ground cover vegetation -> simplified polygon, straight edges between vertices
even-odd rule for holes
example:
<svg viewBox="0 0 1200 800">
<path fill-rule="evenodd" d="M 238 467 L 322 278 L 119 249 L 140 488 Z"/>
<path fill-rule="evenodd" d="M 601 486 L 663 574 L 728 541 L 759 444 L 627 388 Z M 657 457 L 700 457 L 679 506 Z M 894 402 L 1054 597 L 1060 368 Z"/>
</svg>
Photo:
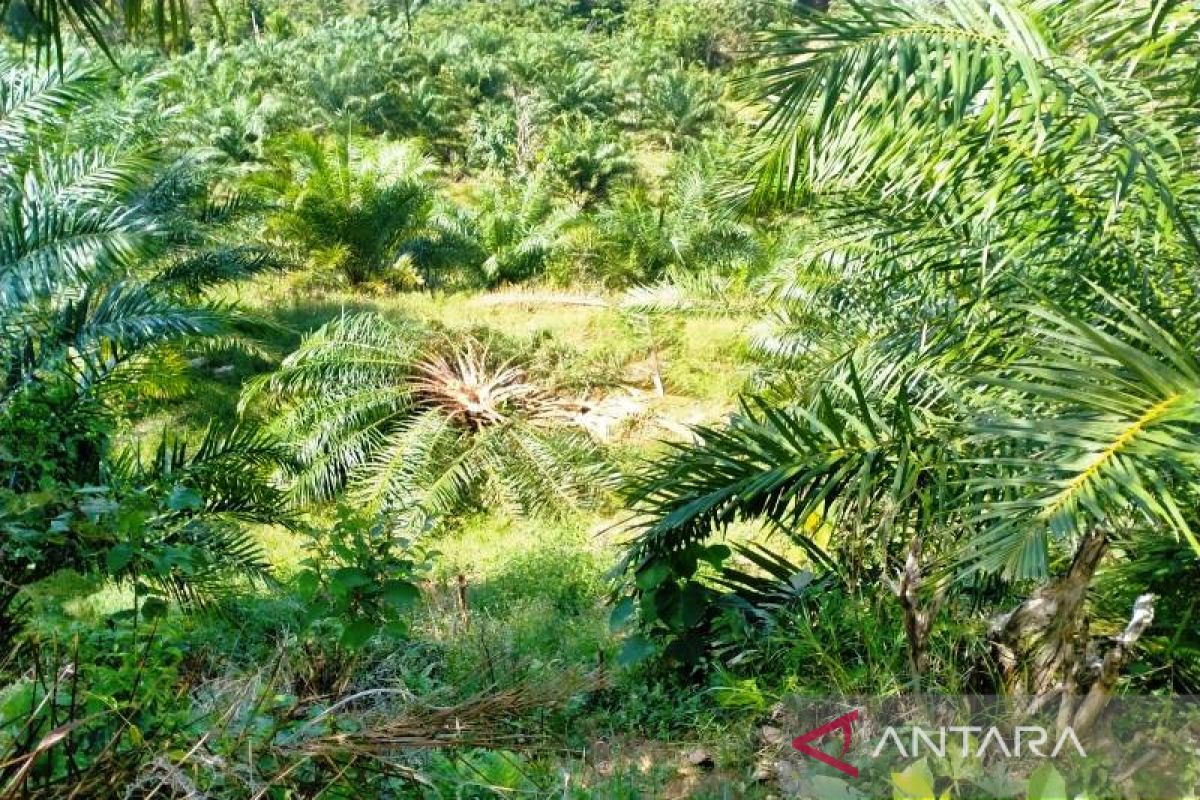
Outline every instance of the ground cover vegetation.
<svg viewBox="0 0 1200 800">
<path fill-rule="evenodd" d="M 349 0 L 345 2 L 0 0 L 0 797 L 719 797 L 992 796 L 1093 796 L 1095 776 L 934 762 L 853 787 L 807 768 L 788 747 L 788 697 L 993 693 L 1089 727 L 1111 696 L 1200 694 L 1197 311 L 1200 15 L 1175 0 L 878 0 L 766 3 L 735 0 Z"/>
</svg>

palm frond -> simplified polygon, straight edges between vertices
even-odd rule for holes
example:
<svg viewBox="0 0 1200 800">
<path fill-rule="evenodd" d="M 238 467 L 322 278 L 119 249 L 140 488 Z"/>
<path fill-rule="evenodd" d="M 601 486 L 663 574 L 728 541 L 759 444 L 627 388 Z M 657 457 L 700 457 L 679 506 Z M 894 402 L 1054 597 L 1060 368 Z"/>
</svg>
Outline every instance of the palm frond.
<svg viewBox="0 0 1200 800">
<path fill-rule="evenodd" d="M 6 159 L 14 159 L 25 153 L 31 134 L 36 127 L 61 119 L 64 115 L 97 97 L 101 85 L 98 73 L 75 64 L 64 65 L 59 72 L 51 72 L 18 66 L 0 56 L 0 72 L 5 76 L 0 82 L 0 154 Z M 10 0 L 6 0 L 0 7 L 0 15 L 5 11 Z M 10 165 L 6 163 L 0 166 L 0 174 L 6 172 Z"/>
<path fill-rule="evenodd" d="M 640 519 L 627 559 L 632 564 L 703 541 L 737 521 L 764 519 L 806 549 L 818 564 L 829 566 L 829 559 L 810 537 L 806 525 L 813 520 L 841 526 L 852 536 L 871 538 L 864 530 L 878 534 L 876 541 L 883 544 L 920 516 L 929 523 L 954 501 L 955 488 L 945 475 L 952 473 L 955 456 L 932 408 L 918 403 L 901 372 L 877 382 L 863 381 L 851 362 L 845 362 L 841 376 L 819 389 L 811 404 L 778 408 L 762 400 L 748 400 L 727 426 L 696 428 L 697 444 L 675 444 L 669 456 L 652 464 L 626 485 L 625 498 Z"/>
<path fill-rule="evenodd" d="M 36 382 L 64 378 L 75 386 L 76 393 L 84 394 L 94 391 L 120 370 L 123 365 L 150 347 L 177 340 L 209 336 L 228 330 L 240 317 L 218 306 L 207 307 L 185 306 L 161 297 L 136 283 L 119 283 L 88 290 L 81 299 L 68 301 L 49 315 L 12 320 L 16 327 L 3 329 L 7 350 L 5 362 L 6 379 L 0 405 L 4 404 L 17 392 Z"/>
<path fill-rule="evenodd" d="M 59 64 L 62 69 L 65 62 L 65 39 L 69 32 L 78 33 L 112 58 L 115 33 L 119 28 L 130 34 L 150 33 L 162 48 L 181 46 L 188 41 L 192 9 L 189 4 L 163 0 L 123 0 L 117 3 L 110 0 L 28 0 L 22 5 L 34 20 L 32 36 L 38 59 Z M 205 0 L 206 8 L 220 20 L 221 14 L 215 0 Z M 14 0 L 0 0 L 0 16 L 6 16 Z"/>
<path fill-rule="evenodd" d="M 189 294 L 196 295 L 209 288 L 228 282 L 243 280 L 263 273 L 282 271 L 286 266 L 286 262 L 277 256 L 274 251 L 253 245 L 219 247 L 200 251 L 175 260 L 155 276 L 154 283 L 160 286 L 180 289 Z"/>
<path fill-rule="evenodd" d="M 1186 344 L 1124 300 L 1102 293 L 1115 314 L 1089 322 L 1058 310 L 1035 307 L 1027 308 L 1042 344 L 1034 355 L 986 379 L 1014 395 L 1029 412 L 1021 416 L 998 416 L 978 421 L 976 435 L 1013 453 L 998 476 L 977 481 L 977 489 L 988 502 L 980 516 L 986 530 L 968 550 L 968 556 L 978 567 L 1028 577 L 1045 574 L 1047 538 L 1075 540 L 1091 529 L 1115 530 L 1139 524 L 1164 528 L 1189 543 L 1200 555 L 1200 545 L 1182 509 L 1191 503 L 1191 484 L 1196 463 L 1191 445 L 1200 429 L 1200 363 Z"/>
<path fill-rule="evenodd" d="M 403 331 L 375 314 L 341 318 L 312 334 L 276 373 L 254 382 L 243 403 L 267 394 L 280 406 L 271 427 L 293 444 L 298 464 L 291 474 L 293 494 L 301 501 L 328 499 L 344 488 L 368 508 L 446 518 L 477 504 L 485 495 L 524 514 L 558 514 L 587 503 L 605 489 L 607 473 L 597 448 L 587 438 L 556 429 L 561 417 L 552 413 L 555 400 L 547 387 L 531 377 L 521 365 L 496 357 L 487 347 L 469 338 L 434 337 L 423 331 Z"/>
<path fill-rule="evenodd" d="M 259 581 L 269 579 L 271 570 L 261 547 L 245 523 L 295 525 L 296 518 L 286 493 L 275 484 L 275 474 L 290 463 L 288 448 L 265 431 L 244 425 L 229 427 L 210 426 L 195 446 L 165 431 L 150 459 L 144 460 L 136 446 L 115 455 L 107 465 L 108 480 L 113 484 L 159 495 L 160 511 L 153 519 L 148 546 L 171 551 L 174 568 L 149 574 L 130 572 L 129 578 L 144 578 L 182 603 L 200 606 L 231 592 L 231 577 Z"/>
<path fill-rule="evenodd" d="M 762 72 L 760 94 L 772 102 L 763 126 L 769 137 L 758 173 L 757 200 L 769 203 L 812 191 L 868 189 L 874 194 L 929 199 L 940 197 L 946 207 L 959 207 L 959 218 L 995 216 L 998 204 L 1031 200 L 1016 185 L 1048 192 L 1067 207 L 1088 206 L 1091 212 L 1075 229 L 1110 220 L 1127 205 L 1147 203 L 1169 220 L 1172 231 L 1193 253 L 1199 245 L 1187 215 L 1181 210 L 1177 177 L 1182 130 L 1169 115 L 1150 114 L 1156 85 L 1128 77 L 1134 65 L 1121 59 L 1101 69 L 1075 48 L 1080 17 L 1055 13 L 1047 4 L 1017 0 L 957 0 L 939 5 L 887 0 L 851 4 L 843 13 L 809 15 L 802 27 L 781 31 L 768 39 L 764 50 L 776 63 Z M 1038 205 L 1052 211 L 1052 203 L 1043 199 Z M 1113 5 L 1105 13 L 1119 16 Z"/>
</svg>

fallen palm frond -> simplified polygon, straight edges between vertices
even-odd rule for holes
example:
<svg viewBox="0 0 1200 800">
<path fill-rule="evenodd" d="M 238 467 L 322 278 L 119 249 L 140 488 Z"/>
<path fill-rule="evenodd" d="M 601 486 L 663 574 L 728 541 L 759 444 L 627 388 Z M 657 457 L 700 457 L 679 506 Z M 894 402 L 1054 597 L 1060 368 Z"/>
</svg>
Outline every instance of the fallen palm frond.
<svg viewBox="0 0 1200 800">
<path fill-rule="evenodd" d="M 579 306 L 601 308 L 609 308 L 613 306 L 612 302 L 600 296 L 583 292 L 571 291 L 557 291 L 507 290 L 488 293 L 471 300 L 471 305 L 488 306 L 498 306 L 513 305 L 526 306 L 549 305 Z"/>
<path fill-rule="evenodd" d="M 404 710 L 397 714 L 391 703 L 377 703 L 356 713 L 350 704 L 342 714 L 354 719 L 353 730 L 323 732 L 281 748 L 281 752 L 292 755 L 317 756 L 388 756 L 409 748 L 469 747 L 504 748 L 537 746 L 536 740 L 527 733 L 511 733 L 503 730 L 505 725 L 529 713 L 557 708 L 579 693 L 598 691 L 608 686 L 608 677 L 599 671 L 587 674 L 561 676 L 552 684 L 526 684 L 495 692 L 480 694 L 451 706 L 422 706 L 414 697 L 404 701 Z M 336 726 L 336 714 L 322 720 L 333 719 Z"/>
<path fill-rule="evenodd" d="M 99 715 L 79 716 L 65 698 L 76 693 L 65 690 L 81 680 L 71 664 L 55 672 L 54 687 L 31 711 L 26 736 L 0 753 L 0 798 L 127 797 L 202 798 L 219 788 L 222 797 L 262 798 L 276 791 L 292 791 L 307 796 L 337 785 L 344 777 L 359 786 L 374 775 L 428 784 L 413 756 L 420 751 L 455 748 L 524 749 L 539 747 L 538 737 L 514 724 L 534 713 L 563 707 L 572 697 L 608 688 L 608 677 L 601 672 L 560 676 L 552 683 L 519 685 L 480 694 L 450 705 L 434 705 L 419 699 L 406 689 L 373 688 L 331 698 L 326 696 L 288 701 L 280 661 L 266 674 L 203 684 L 191 696 L 194 719 L 184 727 L 142 730 L 134 723 L 145 713 L 146 698 L 135 697 L 125 706 Z M 84 758 L 78 745 L 84 741 L 108 742 Z"/>
</svg>

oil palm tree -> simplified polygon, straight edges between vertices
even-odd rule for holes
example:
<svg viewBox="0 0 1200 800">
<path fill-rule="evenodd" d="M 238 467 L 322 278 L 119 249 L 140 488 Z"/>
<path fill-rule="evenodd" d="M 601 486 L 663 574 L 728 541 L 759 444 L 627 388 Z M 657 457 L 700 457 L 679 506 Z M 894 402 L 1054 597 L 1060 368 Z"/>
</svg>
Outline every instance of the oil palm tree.
<svg viewBox="0 0 1200 800">
<path fill-rule="evenodd" d="M 541 156 L 545 169 L 561 181 L 571 199 L 585 209 L 590 209 L 606 198 L 615 188 L 636 174 L 636 165 L 614 130 L 608 125 L 595 123 L 587 117 L 572 115 L 563 117 L 549 136 Z"/>
<path fill-rule="evenodd" d="M 1195 293 L 1183 276 L 1197 254 L 1193 140 L 1186 132 L 1195 112 L 1194 74 L 1200 49 L 1188 9 L 1173 3 L 916 2 L 872 0 L 811 14 L 767 39 L 770 64 L 755 84 L 766 109 L 752 187 L 741 199 L 751 208 L 804 212 L 811 237 L 769 280 L 768 303 L 789 317 L 782 384 L 726 428 L 707 429 L 632 484 L 631 504 L 643 517 L 628 560 L 638 596 L 665 586 L 679 608 L 707 539 L 737 517 L 765 518 L 810 547 L 812 517 L 832 525 L 829 548 L 859 566 L 862 546 L 882 548 L 873 563 L 899 571 L 901 586 L 921 552 L 964 581 L 982 571 L 1014 579 L 1045 579 L 1065 557 L 1072 566 L 1004 617 L 997 634 L 1010 675 L 1036 663 L 1028 690 L 1042 697 L 1066 680 L 1085 591 L 1111 544 L 1135 529 L 1194 543 L 1189 497 L 1195 478 Z M 908 375 L 880 410 L 874 386 L 901 366 Z M 907 622 L 929 620 L 899 591 Z M 934 511 L 920 526 L 904 522 L 915 508 Z M 1149 604 L 1138 602 L 1133 619 L 1145 623 Z"/>
<path fill-rule="evenodd" d="M 555 114 L 579 114 L 590 117 L 598 118 L 610 115 L 615 105 L 614 91 L 600 69 L 592 62 L 578 61 L 562 65 L 544 75 L 538 86 L 539 95 Z"/>
<path fill-rule="evenodd" d="M 698 138 L 710 127 L 716 127 L 721 114 L 718 90 L 712 81 L 702 73 L 676 68 L 649 76 L 637 105 L 638 125 L 662 139 L 667 147 L 675 149 L 688 140 Z"/>
<path fill-rule="evenodd" d="M 305 132 L 292 138 L 283 154 L 281 167 L 256 181 L 276 205 L 277 211 L 268 218 L 267 233 L 283 246 L 290 246 L 298 258 L 305 258 L 319 267 L 340 272 L 353 284 L 379 279 L 401 282 L 412 273 L 413 248 L 427 235 L 432 195 L 425 181 L 433 166 L 413 145 L 394 145 L 367 156 L 348 135 L 325 141 Z"/>
<path fill-rule="evenodd" d="M 804 26 L 772 36 L 769 50 L 779 61 L 764 74 L 766 148 L 751 201 L 790 204 L 803 195 L 816 207 L 817 245 L 806 254 L 807 272 L 837 276 L 823 288 L 831 300 L 849 283 L 860 297 L 872 298 L 878 337 L 920 328 L 960 332 L 962 364 L 976 364 L 981 349 L 1001 372 L 1061 337 L 1042 327 L 1001 340 L 975 336 L 986 326 L 1005 330 L 1016 308 L 1052 306 L 1055 314 L 1086 320 L 1116 302 L 1124 321 L 1113 329 L 1132 351 L 1154 354 L 1146 346 L 1171 334 L 1185 341 L 1196 333 L 1174 309 L 1193 305 L 1196 294 L 1181 282 L 1180 267 L 1200 253 L 1193 226 L 1196 193 L 1186 164 L 1194 154 L 1184 132 L 1196 100 L 1185 72 L 1200 54 L 1186 11 L 1172 4 L 1142 3 L 1132 7 L 1099 0 L 1067 6 L 1030 2 L 985 3 L 961 0 L 940 6 L 880 1 L 806 16 Z M 1169 317 L 1175 332 L 1150 335 L 1147 314 Z M 1071 338 L 1080 358 L 1091 358 L 1087 334 Z M 1072 323 L 1086 330 L 1116 324 L 1098 318 Z M 1040 414 L 1040 404 L 1027 397 L 1017 409 Z M 1093 281 L 1102 291 L 1081 291 L 1080 278 Z M 1129 292 L 1124 300 L 1110 297 L 1104 289 Z M 1109 397 L 1117 417 L 1126 406 Z M 1046 562 L 1030 553 L 1037 572 Z"/>
<path fill-rule="evenodd" d="M 258 434 L 213 428 L 197 452 L 168 441 L 156 465 L 133 468 L 131 460 L 114 453 L 110 439 L 121 402 L 162 381 L 162 364 L 178 359 L 188 346 L 249 332 L 254 326 L 233 308 L 204 300 L 184 263 L 164 251 L 161 208 L 147 202 L 154 162 L 136 154 L 68 149 L 57 137 L 64 117 L 81 114 L 102 85 L 91 74 L 66 67 L 61 74 L 11 67 L 0 75 L 0 151 L 0 460 L 4 473 L 0 499 L 0 526 L 5 533 L 0 549 L 0 616 L 6 616 L 20 587 L 62 568 L 96 570 L 107 552 L 131 547 L 124 534 L 183 553 L 186 548 L 195 570 L 167 568 L 156 576 L 179 597 L 200 598 L 231 574 L 260 575 L 264 561 L 235 518 L 284 521 L 289 517 L 282 496 L 271 488 L 268 462 L 281 453 Z M 142 523 L 125 530 L 98 520 L 123 508 Z M 190 496 L 187 507 L 171 508 L 169 498 L 178 490 Z M 123 562 L 120 574 L 133 576 L 132 561 Z"/>
<path fill-rule="evenodd" d="M 543 274 L 550 262 L 566 248 L 570 227 L 579 217 L 579 207 L 557 201 L 540 175 L 532 175 L 520 185 L 510 188 L 492 187 L 484 191 L 471 209 L 453 209 L 436 223 L 448 240 L 453 240 L 475 266 L 482 285 L 489 287 L 531 279 Z"/>
<path fill-rule="evenodd" d="M 656 198 L 638 184 L 618 191 L 594 216 L 596 251 L 590 254 L 596 271 L 609 284 L 624 285 L 657 281 L 670 269 L 692 274 L 707 271 L 731 274 L 747 271 L 757 260 L 759 248 L 752 226 L 734 217 L 723 204 L 714 169 L 701 161 L 680 164 L 666 192 Z"/>
<path fill-rule="evenodd" d="M 325 501 L 345 488 L 367 508 L 439 519 L 480 505 L 506 507 L 516 513 L 559 515 L 595 501 L 610 476 L 593 442 L 570 425 L 570 406 L 517 361 L 500 357 L 483 342 L 437 335 L 410 324 L 402 328 L 374 314 L 342 317 L 311 334 L 275 373 L 262 377 L 248 389 L 244 404 L 262 396 L 279 407 L 273 426 L 280 436 L 293 443 L 299 467 L 292 476 L 292 492 L 299 502 Z"/>
</svg>

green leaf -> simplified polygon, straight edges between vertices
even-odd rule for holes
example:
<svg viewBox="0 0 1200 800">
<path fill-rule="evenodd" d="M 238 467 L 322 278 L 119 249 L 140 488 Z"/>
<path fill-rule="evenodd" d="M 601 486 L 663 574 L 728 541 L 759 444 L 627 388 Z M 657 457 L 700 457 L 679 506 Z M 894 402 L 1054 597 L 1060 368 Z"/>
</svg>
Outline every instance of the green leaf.
<svg viewBox="0 0 1200 800">
<path fill-rule="evenodd" d="M 617 657 L 618 664 L 624 667 L 631 667 L 643 661 L 653 655 L 657 651 L 654 643 L 644 636 L 637 635 L 627 639 L 623 642 Z"/>
<path fill-rule="evenodd" d="M 165 616 L 168 610 L 168 605 L 166 601 L 158 597 L 151 597 L 142 604 L 141 611 L 142 616 L 146 619 L 156 619 Z"/>
<path fill-rule="evenodd" d="M 822 800 L 856 800 L 866 796 L 859 791 L 846 781 L 835 777 L 823 775 L 814 775 L 811 780 L 812 796 L 822 798 Z"/>
<path fill-rule="evenodd" d="M 935 779 L 925 758 L 921 758 L 899 773 L 893 772 L 891 778 L 894 790 L 893 797 L 897 800 L 936 800 L 934 783 Z"/>
<path fill-rule="evenodd" d="M 700 557 L 714 567 L 720 567 L 722 563 L 732 555 L 732 551 L 727 545 L 717 544 L 705 548 Z"/>
<path fill-rule="evenodd" d="M 408 622 L 404 620 L 394 620 L 383 625 L 380 629 L 380 634 L 395 639 L 401 639 L 405 638 L 409 635 L 410 629 Z"/>
<path fill-rule="evenodd" d="M 394 580 L 386 583 L 382 591 L 383 599 L 396 610 L 403 610 L 419 602 L 421 595 L 419 588 L 410 582 Z"/>
<path fill-rule="evenodd" d="M 693 628 L 702 621 L 709 606 L 708 602 L 709 592 L 703 585 L 695 582 L 689 582 L 680 594 L 676 610 L 676 621 L 679 627 L 686 629 Z"/>
<path fill-rule="evenodd" d="M 343 594 L 358 588 L 365 586 L 370 585 L 372 582 L 369 576 L 361 570 L 351 567 L 345 567 L 337 570 L 332 574 L 331 579 L 333 586 Z"/>
<path fill-rule="evenodd" d="M 126 543 L 120 543 L 111 548 L 106 556 L 106 565 L 109 572 L 113 574 L 119 573 L 125 569 L 131 562 L 134 556 L 134 550 L 132 546 Z"/>
<path fill-rule="evenodd" d="M 311 599 L 316 593 L 320 585 L 320 576 L 315 570 L 305 570 L 297 575 L 295 579 L 295 587 L 298 594 L 305 599 Z"/>
<path fill-rule="evenodd" d="M 1066 785 L 1064 778 L 1051 763 L 1045 763 L 1033 772 L 1030 776 L 1027 789 L 1027 800 L 1068 800 Z"/>
<path fill-rule="evenodd" d="M 357 620 L 344 625 L 340 640 L 341 645 L 351 650 L 359 649 L 368 642 L 373 635 L 377 632 L 378 628 L 373 622 L 366 620 Z"/>
<path fill-rule="evenodd" d="M 665 560 L 655 559 L 638 570 L 636 577 L 636 585 L 643 590 L 650 590 L 660 585 L 671 573 L 671 567 Z"/>
</svg>

